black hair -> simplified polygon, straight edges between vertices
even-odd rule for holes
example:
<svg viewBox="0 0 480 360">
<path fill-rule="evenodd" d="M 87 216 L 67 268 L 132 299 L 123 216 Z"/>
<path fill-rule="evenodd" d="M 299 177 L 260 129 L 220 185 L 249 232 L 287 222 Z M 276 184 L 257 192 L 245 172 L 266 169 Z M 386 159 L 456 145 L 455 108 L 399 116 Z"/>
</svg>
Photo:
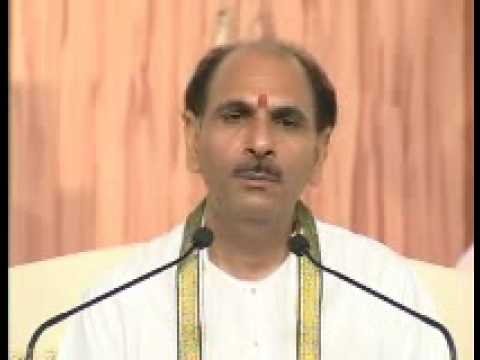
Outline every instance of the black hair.
<svg viewBox="0 0 480 360">
<path fill-rule="evenodd" d="M 317 133 L 328 127 L 334 127 L 336 123 L 337 109 L 337 105 L 335 89 L 326 74 L 314 58 L 314 57 L 304 50 L 292 45 L 276 40 L 260 40 L 250 42 L 229 44 L 215 47 L 208 52 L 199 62 L 188 84 L 185 94 L 185 108 L 190 111 L 197 117 L 203 117 L 208 99 L 209 86 L 215 71 L 223 60 L 231 53 L 236 50 L 246 48 L 252 48 L 267 49 L 277 51 L 282 54 L 293 56 L 302 66 L 311 85 L 314 101 Z"/>
</svg>

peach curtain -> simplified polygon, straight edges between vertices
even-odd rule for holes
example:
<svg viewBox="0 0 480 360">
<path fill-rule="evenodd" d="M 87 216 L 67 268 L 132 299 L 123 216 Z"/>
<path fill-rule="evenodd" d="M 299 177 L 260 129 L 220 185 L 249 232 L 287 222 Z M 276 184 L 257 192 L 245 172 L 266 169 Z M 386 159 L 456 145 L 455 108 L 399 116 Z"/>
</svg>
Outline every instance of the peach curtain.
<svg viewBox="0 0 480 360">
<path fill-rule="evenodd" d="M 186 172 L 181 115 L 185 85 L 199 57 L 215 43 L 261 36 L 273 36 L 304 45 L 325 66 L 338 90 L 340 113 L 321 184 L 306 191 L 304 196 L 316 215 L 328 221 L 374 237 L 404 255 L 451 266 L 473 241 L 472 178 L 473 78 L 473 0 L 346 0 L 204 1 L 16 0 L 10 2 L 10 144 L 9 239 L 11 265 L 80 251 L 145 240 L 179 223 L 205 192 L 200 179 Z"/>
</svg>

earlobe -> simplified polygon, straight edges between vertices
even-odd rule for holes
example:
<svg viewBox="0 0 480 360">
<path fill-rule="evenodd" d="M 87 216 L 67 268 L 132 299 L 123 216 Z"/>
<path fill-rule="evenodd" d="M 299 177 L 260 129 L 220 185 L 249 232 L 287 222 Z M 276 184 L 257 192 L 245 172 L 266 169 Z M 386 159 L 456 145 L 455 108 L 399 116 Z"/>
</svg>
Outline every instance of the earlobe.
<svg viewBox="0 0 480 360">
<path fill-rule="evenodd" d="M 198 158 L 198 142 L 199 132 L 198 119 L 192 112 L 187 110 L 182 115 L 184 123 L 184 131 L 186 150 L 186 160 L 187 168 L 190 172 L 195 173 L 200 173 L 200 168 Z"/>
<path fill-rule="evenodd" d="M 312 186 L 317 185 L 320 181 L 324 163 L 327 157 L 328 152 L 328 148 L 330 140 L 330 136 L 332 131 L 332 127 L 327 127 L 319 134 L 317 138 L 317 142 L 315 152 L 316 159 L 311 178 L 309 182 Z"/>
<path fill-rule="evenodd" d="M 330 138 L 333 128 L 329 126 L 324 129 L 321 132 L 318 136 L 317 143 L 319 159 L 322 163 L 324 162 L 326 158 L 328 153 L 328 149 L 330 141 Z"/>
<path fill-rule="evenodd" d="M 310 178 L 309 185 L 313 186 L 317 185 L 320 181 L 323 164 L 325 157 L 321 152 L 320 150 L 317 150 L 317 158 L 313 168 L 312 174 Z"/>
</svg>

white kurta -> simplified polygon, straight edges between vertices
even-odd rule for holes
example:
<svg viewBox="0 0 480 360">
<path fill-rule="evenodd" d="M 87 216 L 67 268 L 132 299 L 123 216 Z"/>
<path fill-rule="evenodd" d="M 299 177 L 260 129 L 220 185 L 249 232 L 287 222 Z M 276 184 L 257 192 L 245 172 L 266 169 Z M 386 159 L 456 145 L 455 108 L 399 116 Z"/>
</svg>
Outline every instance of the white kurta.
<svg viewBox="0 0 480 360">
<path fill-rule="evenodd" d="M 278 269 L 261 281 L 240 281 L 224 272 L 209 261 L 207 253 L 203 250 L 201 258 L 203 286 L 201 292 L 204 345 L 204 360 L 266 359 L 295 360 L 296 349 L 297 289 L 297 258 L 291 254 Z M 177 359 L 177 334 L 175 268 L 172 268 L 73 317 L 65 340 L 61 347 L 60 360 L 113 359 L 117 360 L 156 359 Z M 321 309 L 321 360 L 377 359 L 400 360 L 437 360 L 448 359 L 448 349 L 440 332 L 362 291 L 324 272 L 323 277 L 323 297 Z M 407 266 L 402 258 L 380 243 L 338 227 L 317 221 L 317 225 L 323 264 L 347 275 L 406 305 L 435 318 L 432 302 L 418 285 L 413 273 Z M 184 225 L 177 227 L 167 235 L 156 238 L 142 246 L 131 258 L 103 280 L 95 289 L 88 292 L 86 298 L 91 298 L 172 260 L 178 256 Z"/>
</svg>

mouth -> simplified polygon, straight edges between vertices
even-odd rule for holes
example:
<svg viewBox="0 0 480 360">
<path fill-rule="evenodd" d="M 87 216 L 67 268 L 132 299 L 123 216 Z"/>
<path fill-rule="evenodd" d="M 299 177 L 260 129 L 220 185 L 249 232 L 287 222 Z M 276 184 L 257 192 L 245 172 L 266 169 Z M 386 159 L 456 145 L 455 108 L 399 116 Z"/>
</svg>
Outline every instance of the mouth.
<svg viewBox="0 0 480 360">
<path fill-rule="evenodd" d="M 244 171 L 240 171 L 236 173 L 236 176 L 240 178 L 245 180 L 262 181 L 275 182 L 279 182 L 279 181 L 278 177 L 273 174 L 261 171 L 250 170 L 246 170 Z"/>
<path fill-rule="evenodd" d="M 280 177 L 276 174 L 270 172 L 264 171 L 258 171 L 254 169 L 248 169 L 250 170 L 244 169 L 246 170 L 239 170 L 234 172 L 235 177 L 240 179 L 244 181 L 249 187 L 256 188 L 263 188 L 271 184 L 275 184 L 280 182 Z"/>
<path fill-rule="evenodd" d="M 242 185 L 249 189 L 265 191 L 282 182 L 282 170 L 277 165 L 272 162 L 262 162 L 258 161 L 256 162 L 249 162 L 241 164 L 233 170 L 233 177 L 239 179 Z"/>
</svg>

